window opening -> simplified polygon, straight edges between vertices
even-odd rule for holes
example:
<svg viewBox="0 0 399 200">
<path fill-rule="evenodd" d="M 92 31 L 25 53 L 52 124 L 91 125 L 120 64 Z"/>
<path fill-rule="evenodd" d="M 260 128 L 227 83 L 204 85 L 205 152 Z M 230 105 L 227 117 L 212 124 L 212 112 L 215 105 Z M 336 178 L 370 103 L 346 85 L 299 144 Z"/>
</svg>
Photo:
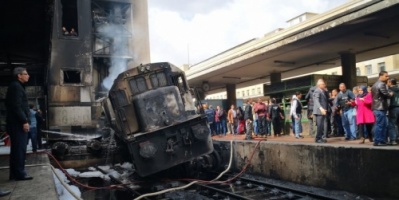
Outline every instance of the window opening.
<svg viewBox="0 0 399 200">
<path fill-rule="evenodd" d="M 61 17 L 62 35 L 65 36 L 69 36 L 73 37 L 74 36 L 78 36 L 78 15 L 77 0 L 61 0 L 61 6 L 62 12 Z"/>
<path fill-rule="evenodd" d="M 379 72 L 384 71 L 386 70 L 385 63 L 386 62 L 381 62 L 383 63 L 378 63 L 379 68 Z"/>
<path fill-rule="evenodd" d="M 81 71 L 75 70 L 63 70 L 63 83 L 66 84 L 80 84 L 81 82 Z"/>
<path fill-rule="evenodd" d="M 116 105 L 120 107 L 128 105 L 128 102 L 125 91 L 121 90 L 116 90 L 118 91 L 114 91 L 112 96 L 113 98 L 113 102 L 115 102 L 119 105 Z"/>
<path fill-rule="evenodd" d="M 365 69 L 366 67 L 366 74 L 368 75 L 372 74 L 372 66 L 370 65 L 366 65 Z"/>
<path fill-rule="evenodd" d="M 142 77 L 136 77 L 138 78 L 134 78 L 129 81 L 130 87 L 133 94 L 135 94 L 143 92 L 147 90 L 148 89 L 146 83 L 145 79 Z"/>
<path fill-rule="evenodd" d="M 151 74 L 150 76 L 152 87 L 154 88 L 167 86 L 167 82 L 165 74 L 163 72 L 159 72 L 157 73 Z"/>
<path fill-rule="evenodd" d="M 179 88 L 180 92 L 182 92 L 182 93 L 186 91 L 186 87 L 187 88 L 183 78 L 182 75 L 178 74 L 180 75 L 174 76 L 173 77 L 173 84 Z"/>
</svg>

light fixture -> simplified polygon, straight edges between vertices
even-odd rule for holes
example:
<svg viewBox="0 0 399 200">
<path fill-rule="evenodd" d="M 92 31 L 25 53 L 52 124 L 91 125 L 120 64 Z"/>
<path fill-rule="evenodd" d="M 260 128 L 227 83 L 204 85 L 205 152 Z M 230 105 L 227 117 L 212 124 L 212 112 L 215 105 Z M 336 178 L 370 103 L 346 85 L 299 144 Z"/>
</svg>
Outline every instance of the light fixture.
<svg viewBox="0 0 399 200">
<path fill-rule="evenodd" d="M 291 65 L 295 65 L 295 62 L 290 61 L 286 61 L 276 60 L 273 62 L 276 64 L 284 64 Z"/>
<path fill-rule="evenodd" d="M 240 80 L 242 78 L 238 77 L 226 76 L 221 77 L 227 79 L 236 79 Z"/>
<path fill-rule="evenodd" d="M 141 64 L 140 63 L 139 70 L 139 71 L 143 73 L 145 70 L 145 66 L 144 66 Z"/>
<path fill-rule="evenodd" d="M 210 84 L 206 81 L 205 80 L 202 84 L 202 89 L 205 93 L 206 92 L 210 90 Z"/>
<path fill-rule="evenodd" d="M 391 37 L 389 36 L 381 33 L 371 32 L 364 32 L 364 35 L 369 36 L 378 37 L 388 39 Z"/>
</svg>

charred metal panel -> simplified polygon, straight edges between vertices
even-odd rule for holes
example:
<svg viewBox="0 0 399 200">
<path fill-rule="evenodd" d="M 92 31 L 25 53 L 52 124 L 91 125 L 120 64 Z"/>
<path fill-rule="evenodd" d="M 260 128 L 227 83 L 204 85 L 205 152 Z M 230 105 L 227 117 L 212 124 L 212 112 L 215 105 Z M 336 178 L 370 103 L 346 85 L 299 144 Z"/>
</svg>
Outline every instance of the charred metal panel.
<svg viewBox="0 0 399 200">
<path fill-rule="evenodd" d="M 141 176 L 147 176 L 152 174 L 191 160 L 198 157 L 211 153 L 213 150 L 213 146 L 211 137 L 209 133 L 209 129 L 205 118 L 197 118 L 177 125 L 162 129 L 143 135 L 137 136 L 135 142 L 130 142 L 127 144 L 137 173 Z M 208 132 L 204 132 L 204 137 L 196 137 L 195 130 L 202 129 L 202 126 Z"/>
<path fill-rule="evenodd" d="M 185 114 L 184 106 L 179 93 L 177 87 L 173 86 L 169 86 L 164 88 L 156 90 L 149 91 L 138 95 L 133 98 L 133 102 L 138 112 L 137 118 L 139 119 L 142 130 L 144 132 L 152 131 L 160 128 L 174 124 L 180 123 L 186 120 L 187 118 Z"/>
<path fill-rule="evenodd" d="M 74 107 L 50 107 L 49 110 L 49 123 L 53 125 L 54 126 L 87 126 L 92 125 L 91 116 L 91 107 L 87 106 L 76 106 Z"/>
</svg>

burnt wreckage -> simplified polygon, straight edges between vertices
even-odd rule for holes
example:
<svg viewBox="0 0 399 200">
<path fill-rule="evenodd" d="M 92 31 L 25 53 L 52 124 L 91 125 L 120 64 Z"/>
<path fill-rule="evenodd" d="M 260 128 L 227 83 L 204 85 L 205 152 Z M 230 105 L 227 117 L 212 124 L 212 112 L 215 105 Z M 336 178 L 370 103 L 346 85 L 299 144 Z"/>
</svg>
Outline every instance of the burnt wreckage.
<svg viewBox="0 0 399 200">
<path fill-rule="evenodd" d="M 137 173 L 141 176 L 146 176 L 192 160 L 195 158 L 212 153 L 213 149 L 212 141 L 206 117 L 203 113 L 197 114 L 191 93 L 183 71 L 168 63 L 155 63 L 153 64 L 141 65 L 135 68 L 127 70 L 118 76 L 109 92 L 109 97 L 103 100 L 103 105 L 106 117 L 115 131 L 115 134 L 120 145 L 126 146 Z"/>
<path fill-rule="evenodd" d="M 208 154 L 214 150 L 204 114 L 195 114 L 195 107 L 183 72 L 169 63 L 159 63 L 144 65 L 139 63 L 150 63 L 147 4 L 145 0 L 39 0 L 35 1 L 9 1 L 5 7 L 10 8 L 4 13 L 7 27 L 12 27 L 1 33 L 1 42 L 7 43 L 0 50 L 0 66 L 5 69 L 0 74 L 2 81 L 0 88 L 0 128 L 4 127 L 5 116 L 4 95 L 10 80 L 3 77 L 11 77 L 12 68 L 25 65 L 31 77 L 26 88 L 30 104 L 34 104 L 43 111 L 46 121 L 42 128 L 48 145 L 59 159 L 66 162 L 79 159 L 89 160 L 87 155 L 99 158 L 110 152 L 107 148 L 112 143 L 115 151 L 124 153 L 133 163 L 138 176 L 146 176 L 188 161 L 205 160 L 209 167 L 213 157 Z M 106 117 L 110 120 L 109 124 L 115 131 L 116 144 L 106 137 L 102 137 L 106 131 L 101 131 Z M 27 14 L 21 15 L 20 5 Z M 14 29 L 16 23 L 19 29 Z"/>
</svg>

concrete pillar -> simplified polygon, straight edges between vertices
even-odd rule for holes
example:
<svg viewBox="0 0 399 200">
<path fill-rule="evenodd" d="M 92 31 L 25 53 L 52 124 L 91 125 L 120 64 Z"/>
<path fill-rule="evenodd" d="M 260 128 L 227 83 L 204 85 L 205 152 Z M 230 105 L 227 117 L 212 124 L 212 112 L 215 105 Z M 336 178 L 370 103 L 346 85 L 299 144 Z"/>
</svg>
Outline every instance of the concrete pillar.
<svg viewBox="0 0 399 200">
<path fill-rule="evenodd" d="M 130 0 L 132 7 L 132 30 L 131 28 L 132 33 L 132 37 L 130 45 L 132 55 L 133 59 L 130 64 L 129 68 L 137 66 L 141 64 L 145 64 L 150 62 L 150 46 L 149 39 L 148 16 L 148 5 L 147 0 Z"/>
<path fill-rule="evenodd" d="M 229 109 L 232 104 L 236 105 L 236 85 L 234 84 L 228 84 L 226 85 L 227 101 L 227 108 L 224 109 Z"/>
<path fill-rule="evenodd" d="M 342 80 L 344 84 L 345 82 L 347 89 L 353 90 L 352 89 L 353 87 L 357 85 L 356 76 L 356 55 L 352 53 L 346 52 L 340 54 L 341 58 L 342 74 Z"/>
<path fill-rule="evenodd" d="M 281 73 L 277 72 L 274 72 L 270 74 L 270 81 L 272 85 L 276 83 L 280 83 L 281 81 Z"/>
</svg>

